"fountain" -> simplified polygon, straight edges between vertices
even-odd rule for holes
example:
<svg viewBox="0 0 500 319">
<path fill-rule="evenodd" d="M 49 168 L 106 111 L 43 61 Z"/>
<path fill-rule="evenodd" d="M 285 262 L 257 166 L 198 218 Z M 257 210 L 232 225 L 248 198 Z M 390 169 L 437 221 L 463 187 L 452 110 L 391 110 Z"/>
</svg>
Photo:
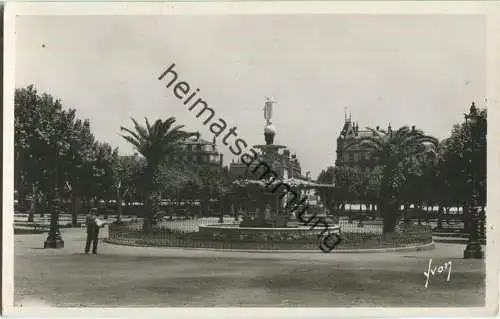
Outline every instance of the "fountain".
<svg viewBox="0 0 500 319">
<path fill-rule="evenodd" d="M 264 110 L 264 118 L 266 122 L 264 129 L 265 144 L 253 146 L 254 150 L 260 150 L 259 161 L 266 164 L 278 176 L 269 187 L 266 181 L 257 179 L 249 179 L 248 171 L 253 169 L 252 164 L 247 170 L 246 179 L 235 181 L 235 186 L 239 189 L 240 197 L 234 199 L 236 206 L 245 207 L 247 212 L 244 216 L 243 221 L 237 224 L 200 225 L 199 232 L 220 239 L 224 238 L 238 241 L 243 239 L 266 240 L 296 240 L 300 239 L 315 240 L 325 230 L 320 226 L 315 228 L 297 221 L 288 204 L 291 199 L 285 188 L 274 192 L 274 185 L 281 183 L 287 184 L 300 195 L 296 203 L 306 196 L 308 189 L 319 187 L 333 187 L 333 185 L 319 185 L 302 176 L 299 162 L 294 154 L 290 155 L 290 151 L 283 145 L 275 144 L 276 129 L 271 121 L 274 101 L 268 98 L 265 103 Z M 329 225 L 329 232 L 337 232 L 339 229 L 338 225 Z M 240 163 L 232 163 L 238 167 Z"/>
</svg>

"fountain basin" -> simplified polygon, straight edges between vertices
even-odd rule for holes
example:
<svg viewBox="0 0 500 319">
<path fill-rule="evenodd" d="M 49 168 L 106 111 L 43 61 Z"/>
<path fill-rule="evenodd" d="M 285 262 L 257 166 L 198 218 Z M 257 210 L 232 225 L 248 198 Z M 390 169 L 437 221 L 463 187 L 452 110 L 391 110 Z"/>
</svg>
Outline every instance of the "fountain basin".
<svg viewBox="0 0 500 319">
<path fill-rule="evenodd" d="M 340 225 L 331 225 L 327 231 L 325 228 L 320 226 L 313 228 L 309 226 L 303 226 L 280 228 L 256 227 L 242 227 L 237 224 L 213 224 L 211 225 L 199 225 L 199 235 L 205 238 L 210 238 L 213 240 L 249 241 L 291 241 L 295 240 L 304 241 L 317 241 L 319 235 L 325 236 L 329 233 L 340 233 Z"/>
</svg>

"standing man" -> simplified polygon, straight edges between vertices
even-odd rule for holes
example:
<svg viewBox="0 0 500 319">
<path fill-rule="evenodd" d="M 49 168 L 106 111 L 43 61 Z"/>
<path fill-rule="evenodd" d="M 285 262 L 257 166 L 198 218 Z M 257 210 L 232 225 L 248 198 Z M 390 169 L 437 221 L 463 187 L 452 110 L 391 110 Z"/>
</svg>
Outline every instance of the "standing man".
<svg viewBox="0 0 500 319">
<path fill-rule="evenodd" d="M 104 225 L 97 217 L 97 209 L 92 207 L 86 221 L 87 227 L 87 236 L 85 248 L 85 254 L 89 254 L 91 243 L 92 245 L 92 254 L 97 254 L 99 228 Z"/>
</svg>

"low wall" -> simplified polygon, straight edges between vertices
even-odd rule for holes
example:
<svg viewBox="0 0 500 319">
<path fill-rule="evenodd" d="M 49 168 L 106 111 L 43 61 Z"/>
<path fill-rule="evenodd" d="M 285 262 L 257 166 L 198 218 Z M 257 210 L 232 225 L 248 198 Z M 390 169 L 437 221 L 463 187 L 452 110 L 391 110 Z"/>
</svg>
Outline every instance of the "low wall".
<svg viewBox="0 0 500 319">
<path fill-rule="evenodd" d="M 267 228 L 245 227 L 240 227 L 231 225 L 219 224 L 213 225 L 199 225 L 199 236 L 205 238 L 211 238 L 214 240 L 227 240 L 262 241 L 268 240 L 275 241 L 300 240 L 317 240 L 319 234 L 325 235 L 328 233 L 324 227 L 318 227 L 311 229 L 311 227 L 281 228 Z M 337 225 L 328 228 L 330 233 L 339 233 L 341 228 Z"/>
<path fill-rule="evenodd" d="M 402 225 L 399 226 L 399 231 L 391 234 L 386 234 L 371 232 L 354 232 L 354 228 L 350 230 L 342 231 L 341 236 L 343 239 L 346 246 L 350 246 L 352 248 L 366 249 L 373 248 L 396 248 L 411 247 L 433 243 L 432 234 L 432 230 L 429 226 L 419 225 Z"/>
</svg>

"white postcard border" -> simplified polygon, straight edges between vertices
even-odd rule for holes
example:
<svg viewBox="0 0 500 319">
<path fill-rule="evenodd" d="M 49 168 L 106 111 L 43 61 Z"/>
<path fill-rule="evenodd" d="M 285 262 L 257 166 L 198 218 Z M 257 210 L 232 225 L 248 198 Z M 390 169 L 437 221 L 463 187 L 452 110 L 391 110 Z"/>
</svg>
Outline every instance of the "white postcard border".
<svg viewBox="0 0 500 319">
<path fill-rule="evenodd" d="M 5 10 L 4 27 L 4 103 L 3 224 L 3 278 L 2 297 L 4 314 L 13 317 L 117 317 L 132 317 L 157 316 L 199 318 L 221 318 L 246 317 L 272 318 L 283 317 L 298 318 L 326 317 L 405 316 L 445 316 L 464 317 L 493 315 L 498 311 L 499 259 L 497 239 L 500 214 L 499 181 L 499 163 L 500 127 L 490 124 L 488 128 L 488 203 L 486 263 L 487 280 L 486 285 L 486 306 L 482 308 L 79 308 L 25 308 L 13 307 L 13 255 L 13 160 L 15 57 L 15 15 L 161 15 L 173 14 L 177 15 L 244 14 L 351 14 L 478 14 L 487 16 L 487 75 L 488 111 L 489 122 L 499 119 L 500 81 L 500 25 L 499 2 L 473 2 L 469 1 L 457 2 L 375 2 L 277 2 L 211 2 L 121 3 L 117 2 L 101 3 L 65 3 L 61 2 L 43 3 L 8 3 Z"/>
</svg>

